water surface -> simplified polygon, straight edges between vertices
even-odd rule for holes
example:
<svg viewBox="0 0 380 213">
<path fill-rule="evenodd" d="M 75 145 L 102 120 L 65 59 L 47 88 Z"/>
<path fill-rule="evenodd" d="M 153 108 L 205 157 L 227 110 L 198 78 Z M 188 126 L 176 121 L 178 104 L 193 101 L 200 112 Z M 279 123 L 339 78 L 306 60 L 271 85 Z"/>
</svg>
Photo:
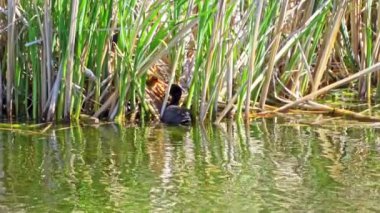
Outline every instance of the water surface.
<svg viewBox="0 0 380 213">
<path fill-rule="evenodd" d="M 225 123 L 220 126 L 169 127 L 163 125 L 127 128 L 115 125 L 101 125 L 97 127 L 56 127 L 44 133 L 10 131 L 0 130 L 0 212 L 69 212 L 74 211 L 97 212 L 249 212 L 266 211 L 325 211 L 329 212 L 360 211 L 380 211 L 380 143 L 379 130 L 375 127 L 332 125 L 317 126 L 303 125 L 291 120 L 277 119 L 257 120 L 246 126 L 233 123 Z"/>
</svg>

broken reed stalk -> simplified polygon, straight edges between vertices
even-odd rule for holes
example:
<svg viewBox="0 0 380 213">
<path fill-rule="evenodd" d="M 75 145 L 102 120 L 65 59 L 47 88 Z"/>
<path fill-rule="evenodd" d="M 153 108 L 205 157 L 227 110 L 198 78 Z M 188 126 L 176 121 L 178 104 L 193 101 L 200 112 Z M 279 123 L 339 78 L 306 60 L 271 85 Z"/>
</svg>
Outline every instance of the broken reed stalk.
<svg viewBox="0 0 380 213">
<path fill-rule="evenodd" d="M 320 89 L 295 101 L 285 105 L 273 111 L 274 112 L 281 112 L 286 110 L 297 105 L 306 101 L 309 100 L 313 99 L 319 95 L 320 95 L 329 91 L 330 90 L 342 85 L 347 84 L 347 83 L 366 75 L 375 72 L 380 71 L 380 63 L 378 63 L 368 68 L 354 74 L 334 83 Z"/>
<path fill-rule="evenodd" d="M 380 117 L 370 116 L 365 115 L 348 110 L 335 108 L 328 106 L 320 104 L 314 102 L 309 104 L 313 105 L 314 109 L 324 110 L 329 112 L 331 116 L 339 116 L 352 119 L 359 121 L 366 122 L 380 122 Z"/>
<path fill-rule="evenodd" d="M 326 38 L 323 39 L 324 43 L 321 48 L 319 52 L 320 52 L 317 62 L 317 67 L 315 71 L 314 83 L 313 86 L 312 91 L 314 92 L 318 90 L 321 81 L 324 73 L 327 69 L 326 69 L 328 61 L 330 58 L 331 53 L 334 47 L 335 43 L 341 24 L 342 16 L 343 18 L 347 5 L 347 4 L 346 0 L 343 0 L 339 2 L 338 12 L 333 16 L 332 16 L 330 21 L 331 23 L 328 33 L 325 34 Z"/>
</svg>

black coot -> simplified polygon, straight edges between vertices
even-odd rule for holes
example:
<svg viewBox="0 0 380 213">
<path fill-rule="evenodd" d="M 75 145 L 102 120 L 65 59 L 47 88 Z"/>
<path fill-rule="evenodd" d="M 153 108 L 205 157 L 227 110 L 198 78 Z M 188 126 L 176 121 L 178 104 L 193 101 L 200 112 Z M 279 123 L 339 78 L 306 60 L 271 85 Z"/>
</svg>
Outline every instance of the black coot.
<svg viewBox="0 0 380 213">
<path fill-rule="evenodd" d="M 162 122 L 167 124 L 176 125 L 182 124 L 183 125 L 187 125 L 191 124 L 191 115 L 189 110 L 178 106 L 182 95 L 182 89 L 179 85 L 175 84 L 172 84 L 169 94 L 172 96 L 171 100 L 169 104 L 166 108 L 161 118 Z"/>
</svg>

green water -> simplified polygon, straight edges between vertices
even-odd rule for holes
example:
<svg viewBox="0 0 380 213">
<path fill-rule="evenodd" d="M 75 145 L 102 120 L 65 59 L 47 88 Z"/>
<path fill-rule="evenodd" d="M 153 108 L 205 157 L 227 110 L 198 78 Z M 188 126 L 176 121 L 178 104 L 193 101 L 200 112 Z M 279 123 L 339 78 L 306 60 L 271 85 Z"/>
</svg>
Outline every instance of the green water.
<svg viewBox="0 0 380 213">
<path fill-rule="evenodd" d="M 305 125 L 299 125 L 295 122 L 275 120 L 257 120 L 248 126 L 234 124 L 223 124 L 219 127 L 209 125 L 203 128 L 198 125 L 190 128 L 162 126 L 125 128 L 115 125 L 102 125 L 98 127 L 75 127 L 69 128 L 57 127 L 42 134 L 0 131 L 0 212 L 222 212 L 293 211 L 338 212 L 352 211 L 357 212 L 380 211 L 380 146 L 379 129 L 372 127 L 331 125 L 327 127 L 316 127 Z"/>
</svg>

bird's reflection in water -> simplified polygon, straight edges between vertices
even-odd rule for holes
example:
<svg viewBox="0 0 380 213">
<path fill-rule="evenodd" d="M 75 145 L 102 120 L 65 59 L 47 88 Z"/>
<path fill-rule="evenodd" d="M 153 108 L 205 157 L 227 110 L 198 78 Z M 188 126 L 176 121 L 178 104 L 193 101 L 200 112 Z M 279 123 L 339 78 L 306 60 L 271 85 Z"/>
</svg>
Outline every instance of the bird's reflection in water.
<svg viewBox="0 0 380 213">
<path fill-rule="evenodd" d="M 166 126 L 164 130 L 165 131 L 166 139 L 169 141 L 174 143 L 174 144 L 182 142 L 191 135 L 190 134 L 191 127 L 185 126 Z"/>
</svg>

